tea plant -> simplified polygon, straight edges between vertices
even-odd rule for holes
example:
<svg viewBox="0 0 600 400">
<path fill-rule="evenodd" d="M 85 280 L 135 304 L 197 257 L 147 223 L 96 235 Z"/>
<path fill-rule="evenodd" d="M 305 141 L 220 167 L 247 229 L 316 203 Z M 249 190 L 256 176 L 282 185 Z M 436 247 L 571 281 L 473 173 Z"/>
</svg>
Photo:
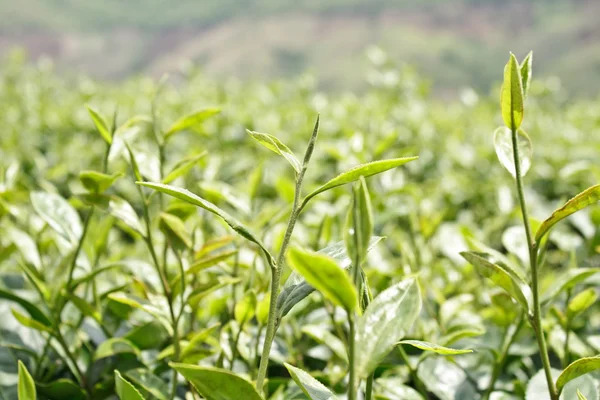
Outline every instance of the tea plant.
<svg viewBox="0 0 600 400">
<path fill-rule="evenodd" d="M 261 84 L 213 81 L 191 70 L 181 86 L 139 78 L 116 85 L 64 79 L 41 67 L 9 62 L 0 69 L 0 121 L 4 127 L 0 158 L 0 303 L 6 317 L 0 321 L 0 398 L 47 399 L 296 399 L 307 398 L 390 399 L 597 399 L 597 297 L 599 248 L 598 187 L 594 185 L 552 213 L 550 208 L 562 198 L 600 180 L 600 171 L 595 165 L 600 116 L 598 101 L 565 102 L 551 81 L 531 80 L 531 54 L 520 64 L 512 57 L 506 69 L 500 113 L 496 101 L 467 90 L 457 102 L 447 103 L 427 96 L 427 85 L 411 70 L 381 60 L 370 72 L 371 88 L 363 95 L 321 94 L 309 78 Z M 506 123 L 492 137 L 480 134 L 499 113 Z M 524 127 L 540 140 L 532 164 L 532 145 Z M 503 166 L 515 179 L 515 202 Z M 324 113 L 314 122 L 315 107 Z M 310 126 L 311 135 L 297 134 Z"/>
</svg>

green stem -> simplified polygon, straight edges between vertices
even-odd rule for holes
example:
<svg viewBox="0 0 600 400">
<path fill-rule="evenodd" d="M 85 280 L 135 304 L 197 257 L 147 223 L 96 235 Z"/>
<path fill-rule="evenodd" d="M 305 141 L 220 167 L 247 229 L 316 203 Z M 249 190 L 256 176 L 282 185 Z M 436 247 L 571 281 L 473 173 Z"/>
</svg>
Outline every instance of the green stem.
<svg viewBox="0 0 600 400">
<path fill-rule="evenodd" d="M 530 224 L 525 198 L 521 173 L 521 169 L 516 129 L 511 129 L 512 142 L 513 148 L 513 156 L 515 168 L 515 174 L 517 185 L 517 189 L 522 216 L 525 229 L 529 252 L 531 269 L 531 288 L 533 296 L 533 313 L 530 317 L 530 323 L 535 333 L 550 395 L 551 400 L 558 400 L 558 395 L 551 373 L 551 367 L 548 352 L 541 321 L 541 308 L 539 296 L 539 290 L 537 250 L 537 244 L 533 236 Z"/>
<path fill-rule="evenodd" d="M 398 345 L 397 348 L 400 356 L 406 365 L 409 371 L 410 376 L 414 383 L 416 390 L 421 394 L 424 399 L 429 399 L 429 395 L 424 385 L 418 376 L 418 373 L 412 365 L 409 358 L 402 345 Z"/>
<path fill-rule="evenodd" d="M 564 370 L 569 364 L 570 359 L 569 348 L 569 342 L 571 326 L 571 320 L 570 316 L 568 312 L 568 304 L 571 298 L 572 293 L 570 288 L 567 293 L 566 306 L 567 311 L 565 316 L 566 320 L 565 325 L 565 338 L 563 352 L 564 353 L 562 361 L 562 366 Z"/>
<path fill-rule="evenodd" d="M 374 373 L 372 373 L 367 379 L 366 383 L 365 400 L 372 400 L 373 392 Z"/>
<path fill-rule="evenodd" d="M 483 400 L 489 400 L 491 395 L 494 390 L 495 384 L 501 373 L 503 371 L 510 348 L 514 342 L 522 326 L 523 320 L 523 313 L 521 313 L 518 320 L 516 324 L 508 327 L 506 332 L 501 350 L 501 352 L 494 365 L 491 378 L 490 383 L 483 397 Z"/>
<path fill-rule="evenodd" d="M 283 261 L 292 236 L 293 231 L 299 215 L 303 207 L 303 203 L 300 202 L 302 185 L 303 180 L 311 157 L 314 150 L 318 132 L 319 119 L 318 117 L 305 153 L 302 169 L 298 174 L 296 180 L 296 185 L 292 209 L 282 244 L 275 264 L 269 262 L 271 269 L 271 273 L 272 277 L 271 281 L 269 311 L 265 338 L 257 378 L 256 386 L 261 392 L 266 376 L 271 348 L 274 340 L 278 323 L 277 318 L 277 302 L 279 294 L 281 275 L 283 268 Z"/>
<path fill-rule="evenodd" d="M 349 350 L 348 354 L 349 368 L 348 397 L 349 400 L 357 400 L 357 389 L 358 383 L 356 375 L 355 360 L 356 343 L 355 336 L 355 319 L 356 315 L 352 312 L 348 312 L 349 320 Z"/>
</svg>

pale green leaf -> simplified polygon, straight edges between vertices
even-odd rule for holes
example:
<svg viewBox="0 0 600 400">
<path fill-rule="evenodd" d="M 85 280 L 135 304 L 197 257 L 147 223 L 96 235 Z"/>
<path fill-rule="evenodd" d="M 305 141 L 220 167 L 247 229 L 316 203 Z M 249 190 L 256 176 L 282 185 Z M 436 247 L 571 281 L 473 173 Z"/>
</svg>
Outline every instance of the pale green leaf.
<svg viewBox="0 0 600 400">
<path fill-rule="evenodd" d="M 93 193 L 102 193 L 106 191 L 110 187 L 111 187 L 116 180 L 124 175 L 119 173 L 118 174 L 110 175 L 102 173 L 96 171 L 92 171 L 84 170 L 79 173 L 79 178 L 83 186 L 89 191 Z"/>
<path fill-rule="evenodd" d="M 431 351 L 443 355 L 453 355 L 464 354 L 473 352 L 473 350 L 467 349 L 455 349 L 442 346 L 432 343 L 423 341 L 415 340 L 403 340 L 398 343 L 401 344 L 407 344 L 422 350 L 427 351 Z"/>
<path fill-rule="evenodd" d="M 118 370 L 115 370 L 115 389 L 118 396 L 120 400 L 144 400 L 144 399 L 137 389 L 129 382 L 123 378 Z"/>
<path fill-rule="evenodd" d="M 292 378 L 310 400 L 337 400 L 338 398 L 326 387 L 306 372 L 289 364 L 285 363 L 285 365 Z"/>
<path fill-rule="evenodd" d="M 37 400 L 37 394 L 34 380 L 25 366 L 21 360 L 18 360 L 18 400 Z"/>
<path fill-rule="evenodd" d="M 514 177 L 516 177 L 516 170 L 514 162 L 514 158 L 512 136 L 511 130 L 505 127 L 499 127 L 494 134 L 494 145 L 497 156 L 502 166 Z M 517 129 L 517 145 L 519 153 L 520 169 L 521 177 L 525 176 L 531 166 L 531 162 L 533 153 L 532 143 L 529 137 L 522 129 Z"/>
<path fill-rule="evenodd" d="M 532 63 L 533 53 L 531 50 L 526 57 L 522 62 L 520 66 L 520 72 L 522 80 L 522 85 L 524 98 L 526 98 L 528 93 L 528 89 L 529 89 L 532 77 Z"/>
<path fill-rule="evenodd" d="M 598 297 L 595 289 L 589 288 L 579 293 L 570 300 L 568 304 L 567 310 L 567 314 L 571 319 L 580 314 L 584 312 L 595 303 Z"/>
<path fill-rule="evenodd" d="M 300 173 L 302 166 L 299 160 L 295 156 L 291 150 L 276 137 L 269 134 L 246 130 L 249 135 L 254 139 L 260 143 L 265 147 L 279 155 L 283 156 L 287 160 L 297 173 Z"/>
<path fill-rule="evenodd" d="M 561 393 L 564 387 L 567 383 L 580 376 L 591 372 L 600 369 L 600 356 L 596 356 L 594 357 L 588 357 L 579 359 L 567 366 L 559 376 L 556 381 L 556 387 L 558 392 Z"/>
<path fill-rule="evenodd" d="M 181 118 L 172 124 L 169 128 L 164 135 L 165 140 L 174 134 L 178 132 L 192 127 L 200 123 L 214 115 L 220 113 L 220 108 L 207 108 L 205 109 L 199 110 L 191 113 Z"/>
<path fill-rule="evenodd" d="M 86 107 L 98 131 L 102 137 L 109 145 L 112 144 L 112 137 L 110 129 L 104 117 L 100 113 L 90 106 L 86 104 Z"/>
<path fill-rule="evenodd" d="M 80 218 L 76 210 L 63 198 L 56 194 L 44 192 L 31 192 L 30 197 L 33 207 L 43 220 L 53 229 L 71 243 L 77 243 L 82 233 L 82 226 Z"/>
<path fill-rule="evenodd" d="M 357 321 L 356 343 L 359 343 L 356 356 L 356 372 L 359 377 L 366 378 L 406 334 L 411 328 L 419 314 L 422 306 L 419 286 L 416 278 L 411 277 L 393 285 L 382 292 L 369 304 L 364 313 Z"/>
</svg>

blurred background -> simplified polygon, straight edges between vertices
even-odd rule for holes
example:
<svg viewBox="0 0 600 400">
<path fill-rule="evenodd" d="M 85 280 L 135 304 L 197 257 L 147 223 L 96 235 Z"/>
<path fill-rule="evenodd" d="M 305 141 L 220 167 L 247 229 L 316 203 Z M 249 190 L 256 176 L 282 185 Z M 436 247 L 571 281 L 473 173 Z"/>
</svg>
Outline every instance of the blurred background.
<svg viewBox="0 0 600 400">
<path fill-rule="evenodd" d="M 115 81 L 141 74 L 158 77 L 167 72 L 178 72 L 195 64 L 209 76 L 238 77 L 242 79 L 287 78 L 310 72 L 316 77 L 320 89 L 334 91 L 366 88 L 369 64 L 386 54 L 393 61 L 410 64 L 430 82 L 433 93 L 440 97 L 451 96 L 466 85 L 485 92 L 502 78 L 497 67 L 504 64 L 509 50 L 515 52 L 520 60 L 532 48 L 535 52 L 535 74 L 537 78 L 553 76 L 567 93 L 578 96 L 596 96 L 600 84 L 600 62 L 600 0 L 537 0 L 517 1 L 491 0 L 425 0 L 415 1 L 393 0 L 300 0 L 296 1 L 270 0 L 0 0 L 0 57 L 7 58 L 17 48 L 25 50 L 19 55 L 31 61 L 52 60 L 59 72 L 82 74 Z"/>
</svg>

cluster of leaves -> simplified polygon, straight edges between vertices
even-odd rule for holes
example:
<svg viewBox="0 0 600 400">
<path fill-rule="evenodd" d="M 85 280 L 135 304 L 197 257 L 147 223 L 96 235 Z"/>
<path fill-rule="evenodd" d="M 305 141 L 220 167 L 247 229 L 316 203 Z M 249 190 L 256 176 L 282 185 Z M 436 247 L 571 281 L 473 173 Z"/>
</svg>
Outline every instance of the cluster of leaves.
<svg viewBox="0 0 600 400">
<path fill-rule="evenodd" d="M 0 155 L 0 299 L 6 316 L 0 324 L 0 396 L 7 399 L 196 399 L 334 399 L 343 395 L 381 399 L 576 398 L 598 399 L 598 311 L 595 307 L 600 238 L 598 199 L 597 137 L 600 126 L 599 104 L 563 104 L 548 87 L 531 79 L 531 55 L 520 65 L 513 56 L 506 68 L 500 113 L 497 98 L 480 98 L 470 90 L 450 106 L 428 98 L 422 82 L 408 73 L 395 85 L 374 87 L 364 95 L 331 96 L 315 91 L 308 80 L 261 85 L 208 81 L 200 75 L 187 76 L 183 86 L 140 79 L 112 88 L 85 79 L 68 84 L 41 68 L 5 65 L 0 82 L 1 121 L 5 130 Z M 538 143 L 534 163 L 530 137 L 521 128 L 526 93 L 528 130 Z M 532 215 L 525 217 L 528 235 L 519 223 L 526 193 Z M 493 136 L 490 132 L 495 120 L 506 122 Z M 532 181 L 531 190 L 521 185 L 525 172 Z M 512 182 L 499 165 L 514 175 Z"/>
</svg>

